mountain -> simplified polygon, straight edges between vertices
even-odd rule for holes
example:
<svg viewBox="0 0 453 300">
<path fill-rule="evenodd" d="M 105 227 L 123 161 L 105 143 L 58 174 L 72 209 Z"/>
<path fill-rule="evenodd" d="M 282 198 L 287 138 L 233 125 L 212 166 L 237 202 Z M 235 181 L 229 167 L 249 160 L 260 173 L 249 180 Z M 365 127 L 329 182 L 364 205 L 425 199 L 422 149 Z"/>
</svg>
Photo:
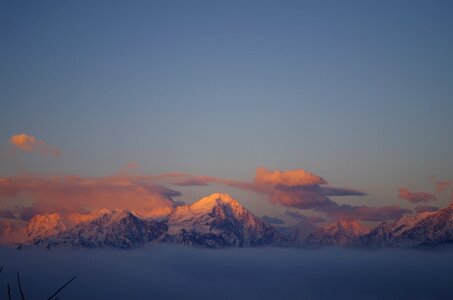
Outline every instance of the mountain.
<svg viewBox="0 0 453 300">
<path fill-rule="evenodd" d="M 158 221 L 141 219 L 132 212 L 125 210 L 107 210 L 105 209 L 89 215 L 83 220 L 70 227 L 66 227 L 67 220 L 63 220 L 60 216 L 52 216 L 44 219 L 47 224 L 50 224 L 49 229 L 20 245 L 19 248 L 28 247 L 37 247 L 52 248 L 57 247 L 86 248 L 100 248 L 109 247 L 126 249 L 141 246 L 160 237 L 167 229 L 167 225 Z M 28 225 L 32 225 L 37 222 L 33 222 Z M 54 230 L 55 234 L 51 234 Z"/>
<path fill-rule="evenodd" d="M 282 226 L 275 227 L 285 238 L 284 244 L 287 246 L 294 246 L 296 247 L 301 246 L 305 246 L 305 242 L 308 236 L 312 233 L 318 228 L 315 224 L 308 219 L 303 219 L 296 224 L 288 227 Z"/>
<path fill-rule="evenodd" d="M 164 243 L 173 243 L 213 248 L 236 246 L 240 247 L 274 245 L 278 244 L 283 238 L 272 226 L 262 221 L 243 207 L 235 200 L 226 194 L 217 193 L 202 199 L 190 205 L 179 206 L 174 209 L 167 219 L 160 221 L 142 218 L 127 210 L 109 210 L 105 209 L 87 214 L 60 214 L 36 215 L 21 231 L 23 238 L 18 248 L 31 247 L 37 247 L 52 248 L 56 247 L 87 248 L 98 248 L 109 247 L 125 249 L 144 245 L 152 241 Z"/>
<path fill-rule="evenodd" d="M 16 245 L 20 248 L 35 247 L 52 248 L 56 247 L 85 248 L 102 248 L 106 247 L 126 249 L 145 245 L 149 243 L 171 243 L 210 248 L 271 246 L 316 247 L 329 246 L 362 247 L 374 249 L 383 248 L 429 248 L 453 245 L 453 204 L 446 208 L 433 212 L 425 212 L 410 216 L 405 216 L 394 222 L 384 222 L 372 230 L 355 221 L 343 220 L 319 228 L 307 219 L 291 227 L 278 227 L 278 230 L 254 215 L 227 194 L 217 193 L 201 199 L 192 204 L 175 207 L 166 219 L 156 220 L 143 217 L 124 209 L 111 210 L 105 209 L 86 214 L 70 213 L 72 214 L 58 213 L 34 216 L 24 227 L 23 221 L 0 219 L 0 244 Z"/>
<path fill-rule="evenodd" d="M 353 247 L 360 245 L 360 237 L 370 232 L 370 229 L 357 221 L 347 220 L 340 220 L 334 223 L 329 224 L 321 228 L 317 229 L 306 238 L 305 244 L 310 247 L 334 246 Z"/>
<path fill-rule="evenodd" d="M 37 215 L 30 220 L 22 231 L 25 239 L 33 239 L 39 237 L 47 237 L 69 229 L 73 227 L 79 223 L 83 221 L 81 214 L 69 214 L 51 213 L 53 214 Z"/>
<path fill-rule="evenodd" d="M 434 246 L 444 244 L 449 244 L 453 243 L 453 203 L 449 207 L 433 212 L 425 212 L 412 216 L 405 216 L 392 223 L 384 222 L 378 226 L 362 238 L 364 246 L 368 248 L 406 248 Z"/>
<path fill-rule="evenodd" d="M 4 220 L 0 219 L 0 245 L 4 246 L 13 245 L 22 242 L 24 239 L 23 231 L 23 227 L 21 223 L 16 220 Z"/>
<path fill-rule="evenodd" d="M 284 238 L 270 225 L 264 222 L 255 216 L 227 194 L 223 193 L 215 193 L 196 202 L 190 205 L 178 206 L 168 217 L 168 223 L 169 229 L 162 239 L 163 242 L 168 242 L 189 245 L 194 245 L 211 248 L 217 248 L 233 246 L 245 247 L 248 246 L 255 246 L 276 245 Z"/>
</svg>

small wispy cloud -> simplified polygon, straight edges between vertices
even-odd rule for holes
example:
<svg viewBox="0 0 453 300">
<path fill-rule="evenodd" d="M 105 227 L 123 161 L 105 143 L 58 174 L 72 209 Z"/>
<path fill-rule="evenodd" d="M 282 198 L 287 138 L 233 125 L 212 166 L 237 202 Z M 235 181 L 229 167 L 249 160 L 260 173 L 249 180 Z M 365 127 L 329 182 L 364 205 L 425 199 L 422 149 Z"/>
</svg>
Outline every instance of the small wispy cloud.
<svg viewBox="0 0 453 300">
<path fill-rule="evenodd" d="M 11 136 L 10 141 L 11 145 L 16 148 L 26 152 L 33 152 L 55 156 L 61 156 L 62 154 L 60 150 L 57 147 L 50 145 L 43 141 L 38 139 L 34 136 L 23 133 Z"/>
<path fill-rule="evenodd" d="M 439 210 L 439 208 L 438 207 L 422 205 L 417 205 L 419 206 L 415 206 L 414 209 L 416 213 L 431 212 L 433 212 Z"/>
<path fill-rule="evenodd" d="M 276 225 L 280 225 L 284 224 L 284 221 L 281 219 L 277 217 L 273 217 L 265 215 L 264 215 L 260 218 L 264 221 L 270 224 Z"/>
<path fill-rule="evenodd" d="M 331 219 L 335 220 L 342 219 L 346 219 L 366 221 L 376 221 L 395 220 L 401 218 L 405 214 L 409 214 L 413 212 L 409 209 L 403 208 L 397 205 L 389 206 L 378 207 L 362 206 L 357 206 L 345 204 L 340 205 L 334 202 L 330 204 L 323 207 L 319 207 L 315 208 L 315 210 L 323 212 L 327 214 Z"/>
<path fill-rule="evenodd" d="M 405 188 L 400 188 L 398 192 L 398 198 L 406 200 L 412 203 L 416 203 L 433 201 L 438 200 L 436 196 L 432 194 L 424 192 L 412 192 L 409 190 Z"/>
</svg>

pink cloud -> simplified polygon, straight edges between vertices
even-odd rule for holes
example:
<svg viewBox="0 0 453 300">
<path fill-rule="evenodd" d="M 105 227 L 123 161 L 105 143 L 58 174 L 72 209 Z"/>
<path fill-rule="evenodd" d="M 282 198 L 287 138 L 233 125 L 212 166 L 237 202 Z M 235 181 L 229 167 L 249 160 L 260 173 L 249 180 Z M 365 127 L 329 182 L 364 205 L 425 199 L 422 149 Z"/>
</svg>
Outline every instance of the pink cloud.
<svg viewBox="0 0 453 300">
<path fill-rule="evenodd" d="M 103 208 L 126 208 L 143 214 L 154 215 L 162 215 L 168 213 L 174 205 L 172 197 L 181 195 L 180 193 L 152 182 L 153 177 L 139 176 L 82 177 L 76 176 L 54 177 L 30 176 L 6 177 L 0 178 L 0 199 L 26 199 L 32 201 L 32 205 L 23 209 L 21 213 L 22 218 L 26 219 L 38 213 L 48 213 L 57 211 L 82 212 Z"/>
<path fill-rule="evenodd" d="M 452 191 L 451 181 L 441 181 L 436 183 L 436 193 L 440 193 L 446 190 Z"/>
<path fill-rule="evenodd" d="M 451 199 L 450 200 L 453 204 L 453 189 L 452 182 L 450 181 L 441 181 L 436 184 L 436 193 L 441 193 L 445 191 L 448 191 L 450 194 Z"/>
<path fill-rule="evenodd" d="M 312 173 L 306 171 L 302 169 L 283 171 L 276 170 L 274 171 L 270 171 L 265 168 L 261 167 L 256 170 L 255 183 L 259 184 L 270 185 L 279 185 L 291 187 L 298 186 L 319 185 L 323 184 L 327 184 L 326 180 Z"/>
<path fill-rule="evenodd" d="M 245 190 L 251 191 L 268 196 L 271 202 L 285 206 L 306 209 L 320 206 L 329 205 L 332 201 L 327 197 L 334 196 L 361 196 L 365 194 L 354 189 L 328 187 L 326 180 L 312 173 L 306 171 L 302 169 L 286 171 L 270 171 L 264 168 L 257 168 L 254 182 L 246 182 L 214 177 L 186 174 L 179 177 L 178 181 L 172 183 L 181 186 L 204 186 L 210 184 L 222 184 Z"/>
<path fill-rule="evenodd" d="M 136 162 L 129 162 L 127 165 L 128 168 L 130 169 L 134 169 L 138 168 L 138 163 Z"/>
<path fill-rule="evenodd" d="M 16 148 L 26 152 L 35 152 L 43 154 L 47 154 L 55 156 L 61 156 L 62 154 L 60 150 L 54 146 L 46 144 L 44 141 L 40 140 L 33 136 L 24 133 L 13 135 L 10 139 L 10 143 Z"/>
<path fill-rule="evenodd" d="M 437 200 L 437 197 L 435 195 L 423 192 L 412 192 L 405 188 L 401 188 L 399 189 L 398 198 L 406 200 L 412 203 L 426 202 L 433 201 Z"/>
<path fill-rule="evenodd" d="M 100 208 L 127 208 L 143 214 L 162 214 L 167 213 L 176 205 L 172 198 L 181 194 L 179 192 L 166 188 L 161 184 L 167 184 L 179 186 L 203 186 L 211 184 L 225 185 L 257 193 L 268 197 L 271 202 L 290 208 L 305 209 L 312 209 L 326 214 L 329 219 L 354 219 L 366 221 L 373 221 L 394 219 L 412 211 L 396 206 L 377 207 L 340 205 L 329 197 L 338 196 L 358 196 L 366 194 L 353 189 L 332 187 L 327 186 L 327 181 L 316 175 L 303 170 L 283 171 L 270 171 L 260 167 L 256 172 L 255 181 L 247 182 L 215 177 L 180 173 L 171 173 L 141 176 L 125 174 L 103 177 L 81 177 L 77 176 L 55 177 L 28 176 L 10 177 L 0 177 L 0 199 L 31 199 L 33 204 L 20 210 L 20 218 L 27 219 L 38 213 L 44 213 L 57 211 L 82 212 Z"/>
</svg>

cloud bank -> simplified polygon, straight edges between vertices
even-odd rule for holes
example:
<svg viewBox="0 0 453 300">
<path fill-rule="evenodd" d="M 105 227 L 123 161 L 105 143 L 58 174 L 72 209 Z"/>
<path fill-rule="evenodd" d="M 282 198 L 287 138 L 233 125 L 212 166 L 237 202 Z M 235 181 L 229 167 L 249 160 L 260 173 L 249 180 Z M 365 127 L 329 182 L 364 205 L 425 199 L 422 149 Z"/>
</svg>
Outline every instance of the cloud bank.
<svg viewBox="0 0 453 300">
<path fill-rule="evenodd" d="M 315 174 L 302 169 L 288 170 L 284 171 L 278 170 L 269 170 L 263 167 L 257 168 L 255 177 L 252 182 L 246 182 L 214 177 L 177 173 L 180 175 L 174 184 L 180 186 L 205 186 L 211 184 L 221 184 L 265 195 L 272 203 L 290 208 L 305 210 L 311 209 L 325 213 L 332 220 L 343 218 L 367 221 L 381 221 L 399 218 L 404 214 L 413 212 L 398 206 L 372 207 L 364 206 L 340 205 L 329 197 L 354 196 L 365 196 L 366 194 L 356 189 L 342 188 L 328 186 L 327 180 Z"/>
<path fill-rule="evenodd" d="M 258 168 L 253 181 L 241 181 L 209 176 L 204 176 L 181 173 L 169 173 L 154 175 L 131 175 L 126 172 L 114 176 L 98 177 L 64 176 L 50 177 L 36 176 L 0 177 L 0 199 L 15 198 L 27 198 L 31 200 L 31 205 L 23 207 L 15 214 L 26 220 L 37 214 L 59 211 L 84 212 L 95 209 L 104 208 L 126 208 L 142 214 L 158 216 L 168 214 L 176 204 L 172 199 L 182 193 L 164 186 L 196 186 L 201 187 L 213 184 L 219 184 L 254 192 L 265 197 L 272 203 L 296 210 L 311 210 L 325 214 L 327 220 L 348 219 L 367 221 L 380 221 L 398 219 L 403 215 L 413 211 L 396 206 L 372 207 L 364 205 L 357 205 L 339 204 L 330 197 L 353 196 L 365 196 L 363 192 L 353 189 L 328 186 L 328 182 L 320 176 L 301 169 L 283 171 Z M 420 193 L 411 193 L 417 196 L 419 201 Z"/>
<path fill-rule="evenodd" d="M 56 212 L 84 212 L 96 209 L 107 208 L 126 208 L 145 215 L 152 215 L 156 216 L 168 213 L 174 205 L 172 197 L 179 196 L 178 192 L 152 182 L 152 177 L 142 176 L 120 176 L 98 177 L 89 178 L 76 176 L 54 177 L 46 177 L 29 175 L 14 177 L 0 178 L 0 199 L 29 199 L 32 204 L 21 209 L 19 214 L 22 219 L 28 219 L 37 214 Z"/>
</svg>

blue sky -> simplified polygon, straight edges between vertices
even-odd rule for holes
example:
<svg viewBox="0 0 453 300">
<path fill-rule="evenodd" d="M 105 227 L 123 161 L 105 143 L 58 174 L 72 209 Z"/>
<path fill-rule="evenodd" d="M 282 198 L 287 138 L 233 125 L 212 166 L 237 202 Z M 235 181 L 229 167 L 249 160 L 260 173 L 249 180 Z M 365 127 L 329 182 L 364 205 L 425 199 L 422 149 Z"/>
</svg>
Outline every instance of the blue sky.
<svg viewBox="0 0 453 300">
<path fill-rule="evenodd" d="M 448 1 L 258 1 L 95 1 L 53 1 L 27 2 L 3 1 L 0 5 L 0 139 L 3 143 L 0 175 L 7 176 L 28 172 L 50 174 L 74 174 L 97 176 L 113 173 L 131 161 L 137 162 L 142 173 L 183 172 L 246 180 L 252 179 L 256 168 L 262 166 L 272 169 L 306 169 L 326 179 L 333 185 L 359 189 L 369 196 L 348 199 L 353 203 L 380 205 L 396 203 L 406 205 L 396 197 L 399 186 L 433 193 L 435 180 L 453 179 L 452 138 L 453 87 L 453 5 Z M 22 132 L 35 136 L 61 149 L 63 156 L 57 159 L 32 155 L 10 156 L 8 141 L 10 136 Z M 206 193 L 202 188 L 187 194 L 200 196 Z M 441 198 L 441 207 L 449 201 Z"/>
</svg>

